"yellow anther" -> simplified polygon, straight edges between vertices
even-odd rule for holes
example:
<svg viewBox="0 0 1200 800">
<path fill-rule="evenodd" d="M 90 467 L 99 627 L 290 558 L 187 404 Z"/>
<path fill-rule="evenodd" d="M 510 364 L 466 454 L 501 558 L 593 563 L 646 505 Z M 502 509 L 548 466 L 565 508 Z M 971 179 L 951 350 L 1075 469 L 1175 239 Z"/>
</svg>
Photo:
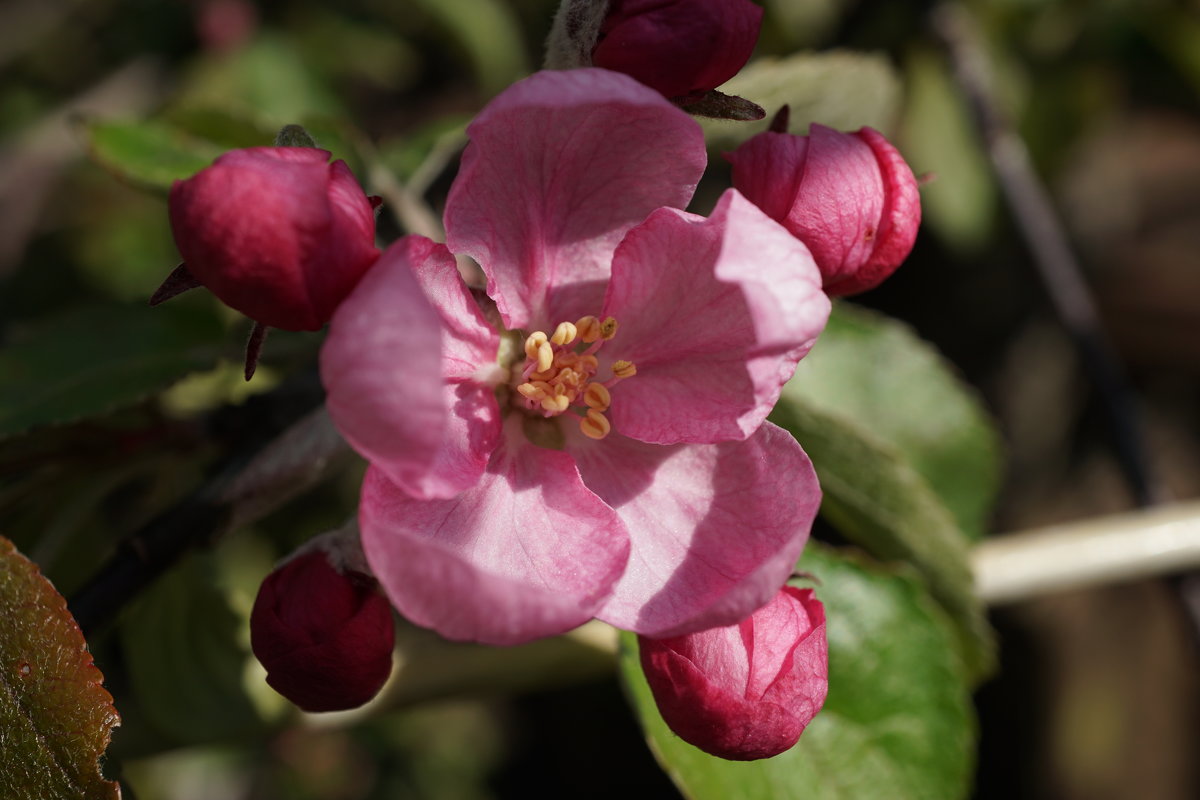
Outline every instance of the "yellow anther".
<svg viewBox="0 0 1200 800">
<path fill-rule="evenodd" d="M 537 372 L 547 372 L 552 367 L 554 358 L 554 351 L 552 345 L 547 341 L 543 340 L 538 346 L 536 354 Z"/>
<path fill-rule="evenodd" d="M 555 394 L 555 387 L 545 381 L 537 380 L 533 380 L 522 384 L 517 387 L 517 391 L 523 396 L 537 402 L 546 396 Z"/>
<path fill-rule="evenodd" d="M 575 340 L 577 333 L 577 327 L 568 321 L 559 323 L 549 341 L 557 345 L 565 345 L 569 344 Z"/>
<path fill-rule="evenodd" d="M 608 419 L 601 413 L 594 409 L 589 409 L 586 416 L 580 420 L 580 428 L 583 433 L 590 438 L 598 440 L 607 436 L 611 429 L 611 425 Z"/>
<path fill-rule="evenodd" d="M 577 333 L 580 339 L 586 343 L 591 343 L 600 338 L 601 334 L 600 328 L 602 323 L 594 316 L 589 315 L 583 317 L 576 322 Z"/>
<path fill-rule="evenodd" d="M 592 439 L 604 438 L 610 432 L 610 423 L 603 413 L 610 408 L 612 401 L 607 385 L 593 381 L 599 367 L 599 361 L 593 352 L 599 349 L 602 343 L 615 337 L 618 326 L 616 319 L 610 316 L 601 320 L 594 316 L 584 316 L 576 322 L 560 322 L 549 337 L 544 331 L 535 331 L 524 340 L 524 349 L 528 360 L 522 371 L 523 379 L 515 388 L 527 410 L 540 410 L 546 418 L 556 416 L 575 406 L 586 413 L 581 422 L 581 430 Z M 636 368 L 631 361 L 617 361 L 612 365 L 613 377 L 604 383 L 610 384 L 636 374 Z M 591 348 L 572 348 L 577 340 L 590 344 Z"/>
<path fill-rule="evenodd" d="M 536 359 L 541 345 L 547 342 L 547 337 L 545 333 L 541 331 L 536 331 L 529 335 L 524 344 L 524 350 L 528 358 L 532 359 Z"/>
<path fill-rule="evenodd" d="M 552 413 L 560 413 L 566 410 L 570 404 L 570 400 L 566 395 L 545 396 L 541 401 L 541 407 L 545 410 Z"/>
<path fill-rule="evenodd" d="M 611 404 L 611 396 L 609 391 L 603 384 L 597 383 L 589 383 L 584 392 L 584 401 L 589 407 L 602 412 L 608 409 Z"/>
</svg>

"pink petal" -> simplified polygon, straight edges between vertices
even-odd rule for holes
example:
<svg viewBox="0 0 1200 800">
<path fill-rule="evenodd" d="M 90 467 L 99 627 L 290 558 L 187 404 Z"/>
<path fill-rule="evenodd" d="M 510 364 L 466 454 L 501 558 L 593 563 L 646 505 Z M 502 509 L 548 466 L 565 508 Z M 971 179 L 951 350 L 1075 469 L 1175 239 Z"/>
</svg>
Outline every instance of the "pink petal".
<svg viewBox="0 0 1200 800">
<path fill-rule="evenodd" d="M 262 168 L 263 163 L 271 161 L 296 164 L 326 164 L 331 156 L 331 152 L 317 148 L 289 146 L 283 147 L 275 147 L 261 146 L 228 151 L 214 161 L 233 166 Z"/>
<path fill-rule="evenodd" d="M 799 359 L 808 351 L 827 321 L 831 303 L 822 291 L 820 275 L 805 246 L 736 191 L 725 192 L 710 219 L 662 208 L 629 233 L 616 252 L 604 314 L 614 316 L 619 324 L 617 335 L 602 351 L 606 356 L 633 361 L 638 374 L 612 387 L 611 419 L 615 431 L 639 440 L 656 443 L 711 442 L 744 438 L 753 433 L 769 413 Z"/>
<path fill-rule="evenodd" d="M 478 484 L 450 500 L 415 500 L 391 483 L 380 470 L 369 469 L 364 483 L 359 517 L 365 553 L 374 572 L 398 610 L 414 623 L 433 628 L 446 638 L 509 645 L 564 632 L 590 619 L 608 597 L 628 558 L 629 540 L 620 517 L 584 486 L 569 455 L 525 443 L 518 434 L 499 447 Z"/>
<path fill-rule="evenodd" d="M 790 575 L 806 541 L 820 502 L 820 488 L 808 457 L 788 433 L 768 422 L 745 441 L 702 445 L 651 446 L 613 433 L 599 442 L 573 434 L 567 442 L 587 486 L 618 512 L 630 533 L 633 548 L 625 571 L 611 598 L 597 616 L 615 626 L 651 636 L 671 636 L 735 622 L 766 603 Z"/>
<path fill-rule="evenodd" d="M 884 184 L 884 205 L 875 239 L 875 247 L 868 261 L 853 278 L 839 283 L 827 284 L 826 290 L 832 295 L 853 294 L 876 286 L 886 278 L 907 258 L 915 242 L 921 219 L 921 211 L 919 191 L 915 176 L 903 157 L 883 135 L 871 128 L 865 126 L 855 134 L 871 148 L 879 164 Z"/>
<path fill-rule="evenodd" d="M 821 125 L 812 125 L 810 131 L 809 156 L 805 165 L 805 175 L 788 221 L 806 234 L 805 238 L 822 264 L 828 259 L 835 274 L 854 270 L 870 256 L 874 244 L 861 234 L 865 228 L 875 229 L 880 222 L 884 197 L 882 178 L 874 153 L 862 140 Z"/>
<path fill-rule="evenodd" d="M 454 260 L 445 247 L 418 236 L 408 236 L 391 246 L 336 312 L 321 354 L 321 375 L 328 393 L 327 406 L 334 422 L 353 447 L 403 489 L 417 497 L 450 497 L 476 483 L 499 436 L 499 411 L 491 388 L 468 380 L 476 368 L 495 361 L 499 336 L 486 325 L 458 276 Z"/>
<path fill-rule="evenodd" d="M 508 328 L 552 327 L 555 323 L 598 312 L 613 251 L 626 232 L 658 206 L 686 206 L 707 161 L 701 129 L 694 121 L 655 92 L 626 76 L 597 69 L 581 69 L 559 72 L 540 72 L 512 86 L 492 101 L 467 129 L 471 139 L 448 199 L 445 216 L 448 244 L 453 251 L 475 257 L 488 276 L 488 288 Z"/>
<path fill-rule="evenodd" d="M 309 289 L 312 301 L 322 319 L 329 320 L 338 306 L 355 286 L 369 267 L 373 265 L 380 253 L 375 246 L 375 214 L 370 202 L 345 161 L 338 160 L 329 166 L 329 183 L 327 189 L 330 219 L 329 232 L 306 265 Z"/>
<path fill-rule="evenodd" d="M 768 131 L 752 136 L 733 152 L 724 154 L 732 166 L 732 181 L 736 189 L 773 219 L 786 225 L 804 179 L 811 137 Z M 789 226 L 789 230 L 799 237 L 800 231 Z"/>
<path fill-rule="evenodd" d="M 878 228 L 884 200 L 884 189 L 878 164 L 870 147 L 858 137 L 813 124 L 806 142 L 785 134 L 773 133 L 759 134 L 730 156 L 734 164 L 736 186 L 768 212 L 783 210 L 783 215 L 770 214 L 806 243 L 830 280 L 855 271 L 870 255 L 874 242 L 862 232 Z M 789 199 L 784 193 L 785 187 L 792 193 Z"/>
<path fill-rule="evenodd" d="M 754 647 L 756 653 L 764 653 L 765 667 L 757 669 L 748 689 L 748 697 L 759 691 L 763 701 L 788 705 L 804 727 L 823 706 L 828 684 L 826 622 L 824 606 L 815 596 L 813 590 L 785 587 L 771 605 L 776 607 L 754 617 Z M 770 673 L 774 664 L 779 664 L 779 672 L 772 678 Z M 796 642 L 790 648 L 788 641 Z"/>
<path fill-rule="evenodd" d="M 786 695 L 796 686 L 791 681 L 793 670 L 806 665 L 816 666 L 807 653 L 802 653 L 804 663 L 796 665 L 797 647 L 825 623 L 824 607 L 811 590 L 784 586 L 769 603 L 741 623 L 738 635 L 740 649 L 749 651 L 749 667 L 739 691 L 748 699 L 757 700 Z M 691 635 L 692 642 L 688 656 L 703 669 L 710 672 L 724 664 L 726 659 L 718 650 L 725 645 L 714 636 L 715 648 L 700 647 L 709 631 Z M 803 670 L 807 674 L 824 674 L 825 669 Z M 816 712 L 812 708 L 806 719 L 810 719 Z"/>
</svg>

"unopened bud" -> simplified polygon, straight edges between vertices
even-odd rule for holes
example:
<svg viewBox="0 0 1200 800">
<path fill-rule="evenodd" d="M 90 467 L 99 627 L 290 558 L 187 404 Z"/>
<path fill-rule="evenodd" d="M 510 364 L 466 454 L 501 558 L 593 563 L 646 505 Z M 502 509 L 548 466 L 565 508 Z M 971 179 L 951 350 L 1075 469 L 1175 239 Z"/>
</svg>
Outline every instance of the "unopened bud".
<svg viewBox="0 0 1200 800">
<path fill-rule="evenodd" d="M 792 747 L 824 703 L 828 685 L 827 648 L 824 609 L 811 590 L 785 587 L 768 604 L 738 624 L 660 640 L 639 637 L 640 661 L 660 712 L 671 729 L 684 740 L 710 754 L 730 760 L 753 760 L 774 756 Z"/>
<path fill-rule="evenodd" d="M 193 177 L 173 184 L 168 201 L 172 232 L 189 274 L 226 304 L 266 326 L 291 330 L 315 330 L 321 328 L 379 255 L 375 243 L 375 216 L 370 202 L 344 162 L 327 163 L 331 153 L 308 147 L 260 147 L 230 151 Z M 285 140 L 300 140 L 303 129 L 291 125 L 280 134 Z"/>
<path fill-rule="evenodd" d="M 394 629 L 390 605 L 371 576 L 352 569 L 335 567 L 324 550 L 313 548 L 295 556 L 267 576 L 259 590 L 250 619 L 252 651 L 267 670 L 267 683 L 303 710 L 313 712 L 342 710 L 361 706 L 376 695 L 391 673 Z"/>
<path fill-rule="evenodd" d="M 855 294 L 877 286 L 901 264 L 913 248 L 921 217 L 920 200 L 915 176 L 896 149 L 878 131 L 865 127 L 854 133 L 842 133 L 814 123 L 808 136 L 771 132 L 756 135 L 726 157 L 732 162 L 734 187 L 808 246 L 822 274 L 824 290 L 831 295 Z"/>
<path fill-rule="evenodd" d="M 729 80 L 745 65 L 753 51 L 762 22 L 763 9 L 748 0 L 562 0 L 548 41 L 546 67 L 556 69 L 594 66 L 628 74 L 671 99 L 696 99 Z"/>
</svg>

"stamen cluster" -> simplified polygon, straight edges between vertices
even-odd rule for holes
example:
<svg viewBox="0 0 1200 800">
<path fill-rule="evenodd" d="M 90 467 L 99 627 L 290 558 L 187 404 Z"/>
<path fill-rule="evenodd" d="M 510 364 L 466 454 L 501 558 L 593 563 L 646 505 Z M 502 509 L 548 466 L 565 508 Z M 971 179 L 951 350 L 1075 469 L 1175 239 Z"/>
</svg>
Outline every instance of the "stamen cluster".
<svg viewBox="0 0 1200 800">
<path fill-rule="evenodd" d="M 611 315 L 602 321 L 589 314 L 575 322 L 560 322 L 549 337 L 544 331 L 536 331 L 528 336 L 524 345 L 526 361 L 516 388 L 527 410 L 539 413 L 548 418 L 560 415 L 573 406 L 581 406 L 580 430 L 588 437 L 599 440 L 604 438 L 611 430 L 611 425 L 605 414 L 612 402 L 609 390 L 615 383 L 636 374 L 636 366 L 628 361 L 615 361 L 612 365 L 613 377 L 603 382 L 593 380 L 600 364 L 596 354 L 604 344 L 616 335 L 618 323 Z"/>
</svg>

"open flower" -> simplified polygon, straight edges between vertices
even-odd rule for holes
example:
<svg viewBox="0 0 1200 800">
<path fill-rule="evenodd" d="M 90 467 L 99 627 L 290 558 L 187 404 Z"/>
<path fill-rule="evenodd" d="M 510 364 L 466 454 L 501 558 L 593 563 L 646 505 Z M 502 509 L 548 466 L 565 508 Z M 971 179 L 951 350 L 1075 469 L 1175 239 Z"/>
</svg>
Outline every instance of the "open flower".
<svg viewBox="0 0 1200 800">
<path fill-rule="evenodd" d="M 499 95 L 477 118 L 445 211 L 448 245 L 478 260 L 488 278 L 486 311 L 460 279 L 449 249 L 415 236 L 391 246 L 336 313 L 320 359 L 330 413 L 345 437 L 370 460 L 359 508 L 364 549 L 373 570 L 400 613 L 451 638 L 511 644 L 565 631 L 593 617 L 645 634 L 664 636 L 733 623 L 767 602 L 790 573 L 807 537 L 821 495 L 810 462 L 792 437 L 764 420 L 798 361 L 824 326 L 830 308 L 807 248 L 738 194 L 728 191 L 708 219 L 673 209 L 687 204 L 706 159 L 700 127 L 658 94 L 623 75 L 593 69 L 536 74 Z"/>
</svg>

